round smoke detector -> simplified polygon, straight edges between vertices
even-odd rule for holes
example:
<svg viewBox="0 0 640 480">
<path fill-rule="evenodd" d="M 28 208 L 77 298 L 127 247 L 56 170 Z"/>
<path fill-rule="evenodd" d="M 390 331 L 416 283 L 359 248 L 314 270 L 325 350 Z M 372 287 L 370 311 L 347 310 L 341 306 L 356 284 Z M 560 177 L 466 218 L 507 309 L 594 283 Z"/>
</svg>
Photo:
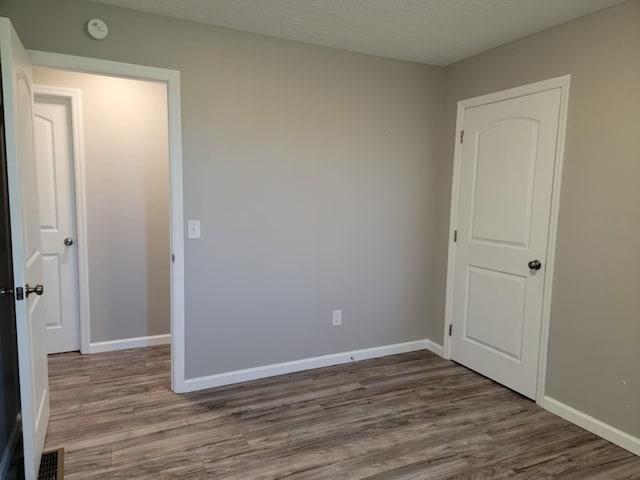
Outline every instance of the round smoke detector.
<svg viewBox="0 0 640 480">
<path fill-rule="evenodd" d="M 94 18 L 89 20 L 87 24 L 87 31 L 89 35 L 93 38 L 97 40 L 102 40 L 106 38 L 109 34 L 109 30 L 108 26 L 105 21 L 98 18 Z"/>
</svg>

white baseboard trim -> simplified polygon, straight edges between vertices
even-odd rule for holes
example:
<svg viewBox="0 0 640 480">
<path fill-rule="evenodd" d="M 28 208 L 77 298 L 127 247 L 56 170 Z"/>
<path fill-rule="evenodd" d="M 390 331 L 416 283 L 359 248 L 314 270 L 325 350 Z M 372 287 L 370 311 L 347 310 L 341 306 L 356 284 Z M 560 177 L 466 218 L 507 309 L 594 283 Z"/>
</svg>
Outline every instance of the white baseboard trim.
<svg viewBox="0 0 640 480">
<path fill-rule="evenodd" d="M 89 348 L 89 354 L 99 353 L 152 346 L 158 345 L 171 344 L 171 334 L 164 334 L 162 335 L 148 336 L 117 340 L 90 343 Z"/>
<path fill-rule="evenodd" d="M 184 393 L 274 376 L 279 375 L 352 362 L 421 350 L 428 349 L 428 340 L 421 340 L 389 345 L 309 358 L 245 369 L 222 373 L 213 375 L 187 379 L 177 393 Z"/>
<path fill-rule="evenodd" d="M 426 349 L 430 350 L 431 352 L 436 354 L 440 356 L 440 357 L 444 357 L 444 347 L 428 339 L 425 341 L 427 342 Z"/>
<path fill-rule="evenodd" d="M 607 440 L 637 455 L 640 455 L 640 439 L 618 429 L 565 404 L 548 396 L 545 396 L 542 403 L 543 408 Z"/>
</svg>

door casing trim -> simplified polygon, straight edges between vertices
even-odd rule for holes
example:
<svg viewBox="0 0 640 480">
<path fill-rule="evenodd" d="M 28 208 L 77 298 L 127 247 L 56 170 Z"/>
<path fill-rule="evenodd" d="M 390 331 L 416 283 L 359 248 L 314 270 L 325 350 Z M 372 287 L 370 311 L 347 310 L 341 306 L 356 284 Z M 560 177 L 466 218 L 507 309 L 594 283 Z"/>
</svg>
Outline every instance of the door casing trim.
<svg viewBox="0 0 640 480">
<path fill-rule="evenodd" d="M 34 66 L 40 66 L 72 71 L 105 75 L 164 83 L 167 87 L 169 148 L 171 252 L 174 257 L 171 270 L 171 378 L 172 390 L 177 393 L 185 392 L 185 299 L 184 276 L 184 226 L 181 110 L 180 71 L 78 56 L 39 51 L 28 50 L 29 57 Z"/>
<path fill-rule="evenodd" d="M 476 106 L 488 104 L 560 88 L 561 94 L 557 142 L 556 146 L 547 252 L 545 269 L 541 326 L 536 393 L 536 403 L 542 406 L 545 396 L 546 377 L 553 275 L 555 264 L 555 258 L 560 196 L 565 149 L 567 118 L 571 75 L 566 75 L 498 92 L 459 101 L 457 105 L 457 116 L 454 143 L 455 143 L 450 218 L 445 315 L 444 324 L 444 358 L 451 359 L 451 338 L 448 334 L 448 327 L 452 324 L 455 251 L 454 233 L 457 224 L 460 183 L 462 146 L 459 140 L 464 123 L 464 113 L 466 109 Z"/>
</svg>

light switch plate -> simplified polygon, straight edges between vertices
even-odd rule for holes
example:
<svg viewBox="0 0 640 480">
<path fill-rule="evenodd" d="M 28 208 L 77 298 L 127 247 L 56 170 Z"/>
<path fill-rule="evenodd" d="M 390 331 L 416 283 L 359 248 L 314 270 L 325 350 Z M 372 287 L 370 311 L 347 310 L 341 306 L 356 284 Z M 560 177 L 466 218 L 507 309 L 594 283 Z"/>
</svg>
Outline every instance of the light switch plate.
<svg viewBox="0 0 640 480">
<path fill-rule="evenodd" d="M 188 239 L 199 239 L 201 238 L 201 234 L 200 221 L 198 220 L 188 220 Z"/>
<path fill-rule="evenodd" d="M 332 313 L 332 326 L 341 326 L 342 324 L 342 310 L 334 310 Z"/>
</svg>

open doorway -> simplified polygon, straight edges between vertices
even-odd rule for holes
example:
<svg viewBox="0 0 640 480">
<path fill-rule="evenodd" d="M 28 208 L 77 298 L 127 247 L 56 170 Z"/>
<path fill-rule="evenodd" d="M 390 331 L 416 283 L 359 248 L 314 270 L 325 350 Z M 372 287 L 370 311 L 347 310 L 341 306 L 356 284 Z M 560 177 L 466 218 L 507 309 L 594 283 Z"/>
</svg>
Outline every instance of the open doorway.
<svg viewBox="0 0 640 480">
<path fill-rule="evenodd" d="M 57 232 L 43 221 L 42 225 L 55 238 L 49 274 L 57 277 L 60 287 L 65 254 L 70 253 L 67 263 L 75 264 L 76 278 L 68 281 L 77 297 L 71 304 L 77 307 L 78 327 L 76 340 L 71 339 L 62 350 L 72 349 L 92 353 L 171 343 L 171 389 L 177 392 L 184 391 L 184 285 L 182 175 L 179 72 L 163 69 L 43 52 L 30 51 L 29 55 L 34 64 L 34 76 L 36 108 L 36 128 L 51 132 L 51 117 L 60 116 L 81 144 L 68 146 L 73 152 L 69 207 L 73 221 L 69 232 Z M 59 192 L 47 192 L 47 186 L 42 184 L 39 188 L 50 195 L 41 203 L 44 209 L 50 208 L 53 197 L 58 202 Z M 63 333 L 64 326 L 54 315 L 47 323 L 54 333 Z M 52 310 L 63 320 L 75 316 L 62 314 L 63 309 L 57 305 Z M 50 292 L 54 302 L 60 301 L 62 290 Z M 37 147 L 46 151 L 52 148 L 45 141 Z M 62 351 L 57 346 L 49 351 Z"/>
<path fill-rule="evenodd" d="M 48 295 L 43 297 L 46 307 L 47 345 L 49 354 L 80 350 L 85 354 L 170 343 L 170 221 L 167 89 L 165 83 L 34 67 L 34 129 L 40 211 L 44 282 L 48 287 Z"/>
</svg>

